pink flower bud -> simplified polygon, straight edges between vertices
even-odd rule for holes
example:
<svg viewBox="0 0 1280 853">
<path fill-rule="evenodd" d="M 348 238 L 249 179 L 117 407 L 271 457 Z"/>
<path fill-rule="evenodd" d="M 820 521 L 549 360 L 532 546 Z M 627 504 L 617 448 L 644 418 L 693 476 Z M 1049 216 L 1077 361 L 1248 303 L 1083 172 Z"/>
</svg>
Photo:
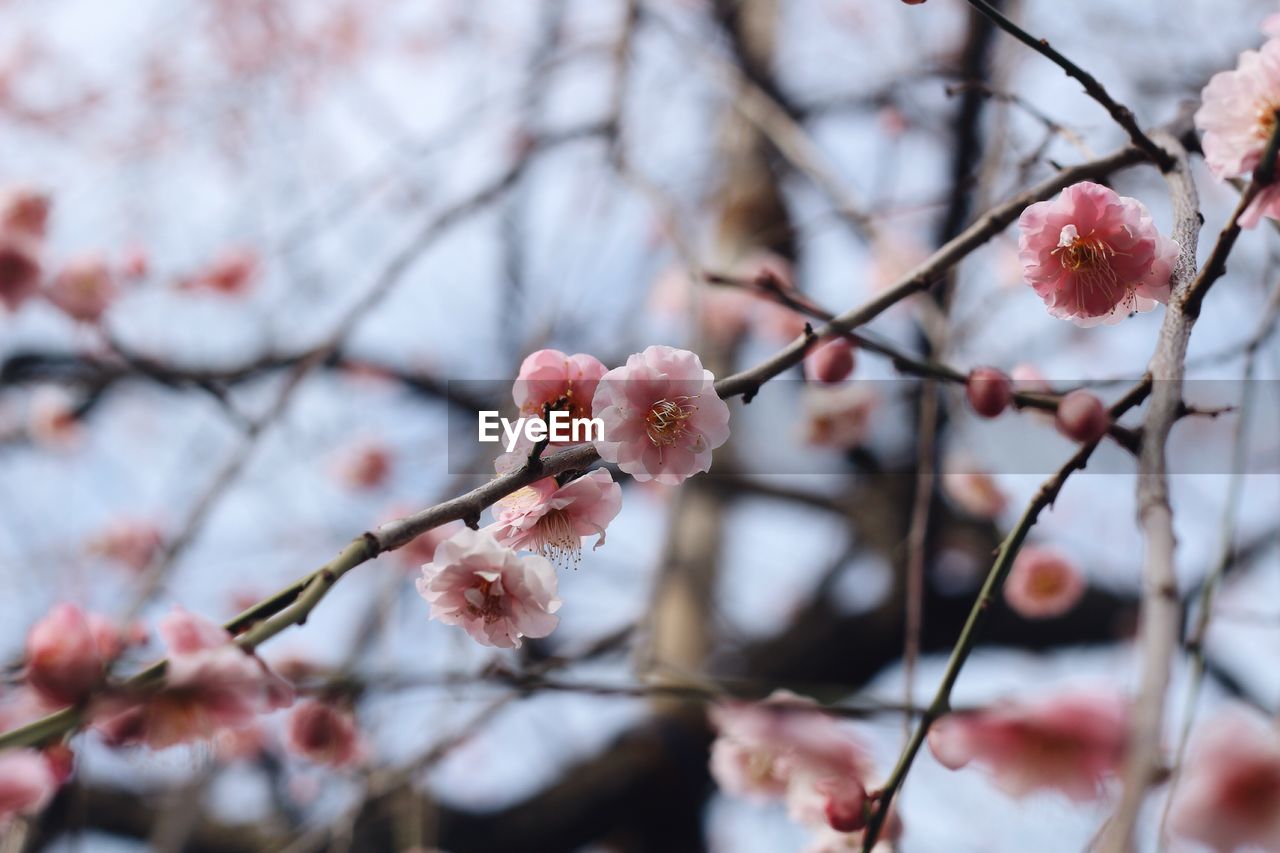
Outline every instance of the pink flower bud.
<svg viewBox="0 0 1280 853">
<path fill-rule="evenodd" d="M 34 750 L 20 749 L 0 753 L 0 823 L 15 814 L 34 814 L 42 810 L 49 802 L 58 788 L 58 780 L 43 756 Z"/>
<path fill-rule="evenodd" d="M 966 392 L 969 403 L 977 414 L 986 418 L 995 418 L 1007 408 L 1012 398 L 1011 382 L 1004 373 L 993 368 L 980 367 L 971 371 L 966 382 Z"/>
<path fill-rule="evenodd" d="M 920 5 L 927 1 L 925 0 L 902 0 L 903 3 L 907 5 Z"/>
<path fill-rule="evenodd" d="M 827 779 L 818 784 L 818 790 L 825 796 L 824 813 L 828 823 L 832 829 L 845 833 L 855 832 L 863 828 L 867 821 L 867 797 L 865 789 L 857 779 Z"/>
<path fill-rule="evenodd" d="M 854 349 L 848 340 L 842 337 L 818 344 L 804 361 L 804 374 L 807 379 L 824 384 L 840 383 L 852 373 L 855 365 L 855 356 Z"/>
<path fill-rule="evenodd" d="M 1110 425 L 1110 418 L 1105 407 L 1095 395 L 1083 390 L 1076 390 L 1063 397 L 1058 406 L 1056 417 L 1056 427 L 1061 434 L 1077 442 L 1086 443 L 1097 441 L 1105 435 Z"/>
<path fill-rule="evenodd" d="M 0 231 L 0 304 L 10 311 L 15 311 L 37 291 L 41 273 L 40 261 L 30 240 L 7 237 Z"/>
<path fill-rule="evenodd" d="M 94 628 L 86 614 L 77 605 L 64 603 L 56 606 L 41 620 L 32 627 L 27 640 L 27 681 L 44 700 L 57 705 L 73 704 L 83 699 L 97 684 L 103 675 L 104 661 L 99 650 Z"/>
</svg>

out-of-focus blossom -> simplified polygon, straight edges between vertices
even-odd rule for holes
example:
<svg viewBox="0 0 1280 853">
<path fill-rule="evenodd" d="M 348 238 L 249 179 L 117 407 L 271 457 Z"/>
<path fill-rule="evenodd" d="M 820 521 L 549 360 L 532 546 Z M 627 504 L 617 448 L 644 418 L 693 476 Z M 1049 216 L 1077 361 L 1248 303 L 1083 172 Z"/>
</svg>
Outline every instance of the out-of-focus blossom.
<svg viewBox="0 0 1280 853">
<path fill-rule="evenodd" d="M 146 278 L 150 271 L 150 259 L 146 250 L 140 246 L 132 246 L 126 250 L 120 265 L 120 272 L 122 276 L 131 281 L 136 281 Z"/>
<path fill-rule="evenodd" d="M 28 187 L 11 187 L 0 190 L 0 235 L 22 236 L 38 242 L 46 238 L 51 201 L 48 195 Z"/>
<path fill-rule="evenodd" d="M 826 384 L 835 384 L 843 381 L 853 372 L 855 365 L 855 352 L 853 346 L 846 338 L 841 337 L 817 345 L 802 363 L 805 377 L 811 381 Z"/>
<path fill-rule="evenodd" d="M 0 752 L 0 824 L 17 815 L 33 815 L 44 809 L 56 793 L 59 782 L 45 758 L 35 750 L 19 749 Z"/>
<path fill-rule="evenodd" d="M 497 522 L 489 528 L 499 542 L 511 548 L 535 551 L 556 564 L 577 563 L 580 559 L 582 537 L 597 535 L 596 548 L 604 543 L 606 527 L 621 509 L 621 489 L 606 469 L 597 469 L 562 486 L 558 486 L 554 478 L 545 478 L 498 501 L 495 507 Z"/>
<path fill-rule="evenodd" d="M 947 461 L 942 479 L 942 488 L 945 495 L 965 512 L 977 518 L 990 519 L 997 517 L 1007 507 L 1007 497 L 989 474 L 974 468 L 968 463 L 952 458 Z"/>
<path fill-rule="evenodd" d="M 1200 727 L 1169 810 L 1171 830 L 1179 836 L 1206 844 L 1214 850 L 1227 851 L 1246 849 L 1280 850 L 1280 734 L 1273 723 L 1250 711 L 1231 709 L 1211 719 Z"/>
<path fill-rule="evenodd" d="M 1131 313 L 1147 311 L 1168 300 L 1171 274 L 1179 252 L 1179 244 L 1158 232 L 1146 207 L 1136 199 L 1120 196 L 1108 187 L 1085 181 L 1066 188 L 1056 199 L 1035 203 L 1024 210 L 1020 218 L 1019 254 L 1026 278 L 1044 302 L 1051 315 L 1084 326 L 1118 322 Z"/>
<path fill-rule="evenodd" d="M 1013 367 L 1009 374 L 1013 381 L 1015 390 L 1026 393 L 1048 393 L 1052 390 L 1049 382 L 1035 365 L 1024 363 Z"/>
<path fill-rule="evenodd" d="M 92 553 L 110 560 L 136 572 L 141 572 L 150 565 L 163 545 L 163 535 L 157 525 L 144 519 L 121 518 L 113 521 L 87 543 L 88 550 Z"/>
<path fill-rule="evenodd" d="M 608 371 L 600 381 L 593 403 L 593 415 L 603 420 L 603 439 L 593 442 L 602 459 L 615 464 L 639 481 L 655 480 L 666 485 L 676 485 L 696 473 L 708 471 L 712 463 L 712 451 L 729 439 L 729 408 L 716 392 L 712 373 L 704 369 L 696 353 L 665 346 L 653 346 L 629 357 L 625 366 Z"/>
<path fill-rule="evenodd" d="M 801 392 L 802 421 L 801 438 L 804 442 L 816 446 L 846 449 L 858 446 L 866 439 L 871 416 L 880 400 L 868 384 L 855 382 L 839 387 L 806 386 Z"/>
<path fill-rule="evenodd" d="M 955 770 L 975 761 L 991 770 L 996 785 L 1010 795 L 1021 796 L 1041 789 L 1055 789 L 1080 802 L 1100 795 L 1104 782 L 1118 771 L 1125 754 L 1130 702 L 1117 694 L 1097 692 L 1073 692 L 1025 703 L 1009 702 L 976 712 L 951 714 L 936 721 L 927 736 L 930 750 L 942 765 Z"/>
<path fill-rule="evenodd" d="M 1011 609 L 1026 619 L 1042 619 L 1060 616 L 1072 609 L 1084 594 L 1086 584 L 1083 576 L 1073 563 L 1061 554 L 1046 548 L 1024 547 L 1017 556 L 1003 588 L 1004 598 Z"/>
<path fill-rule="evenodd" d="M 43 385 L 34 390 L 29 400 L 28 413 L 28 430 L 33 440 L 46 447 L 53 449 L 66 449 L 75 445 L 80 437 L 80 431 L 74 399 L 59 386 Z"/>
<path fill-rule="evenodd" d="M 203 269 L 179 283 L 180 289 L 197 291 L 204 290 L 230 297 L 244 296 L 254 284 L 260 275 L 260 258 L 255 251 L 245 248 L 229 249 L 218 256 Z"/>
<path fill-rule="evenodd" d="M 339 708 L 328 702 L 313 700 L 299 704 L 291 713 L 285 727 L 285 744 L 290 751 L 313 762 L 334 767 L 346 767 L 358 762 L 363 751 L 355 719 L 347 710 Z"/>
<path fill-rule="evenodd" d="M 43 295 L 49 302 L 73 319 L 85 323 L 97 323 L 119 295 L 113 272 L 105 258 L 98 254 L 80 256 L 66 263 L 47 285 Z"/>
<path fill-rule="evenodd" d="M 396 560 L 406 567 L 417 571 L 424 563 L 432 562 L 436 550 L 439 545 L 463 527 L 462 521 L 452 521 L 427 531 L 412 540 L 394 552 Z M 397 519 L 412 514 L 417 508 L 406 505 L 396 507 L 387 516 L 388 521 Z"/>
<path fill-rule="evenodd" d="M 970 405 L 977 414 L 985 418 L 994 418 L 1000 415 L 1008 406 L 1012 399 L 1012 388 L 1010 378 L 1000 371 L 986 366 L 971 370 L 965 385 L 966 395 Z"/>
<path fill-rule="evenodd" d="M 505 648 L 519 648 L 524 637 L 540 638 L 550 634 L 560 621 L 554 614 L 562 603 L 556 596 L 557 580 L 554 567 L 546 558 L 536 555 L 521 556 L 498 542 L 490 533 L 463 528 L 437 547 L 433 562 L 424 566 L 416 585 L 420 594 L 431 606 L 431 617 L 449 625 L 458 625 L 480 644 Z"/>
<path fill-rule="evenodd" d="M 805 319 L 758 289 L 789 291 L 793 289 L 793 272 L 790 263 L 776 254 L 765 252 L 751 252 L 725 270 L 718 270 L 727 277 L 750 287 L 695 282 L 683 268 L 672 268 L 664 272 L 654 284 L 650 302 L 655 311 L 666 316 L 689 317 L 696 309 L 701 332 L 713 343 L 722 347 L 731 345 L 751 331 L 774 341 L 790 341 L 802 333 Z"/>
<path fill-rule="evenodd" d="M 103 678 L 106 665 L 124 649 L 124 637 L 103 617 L 86 613 L 75 604 L 63 603 L 55 606 L 29 630 L 26 646 L 26 681 L 43 700 L 53 705 L 68 705 L 76 703 L 87 697 Z"/>
<path fill-rule="evenodd" d="M 848 831 L 861 827 L 866 801 L 865 781 L 871 769 L 868 755 L 862 744 L 832 717 L 822 712 L 813 701 L 779 690 L 762 703 L 727 703 L 716 706 L 709 714 L 719 733 L 711 751 L 710 768 L 718 784 L 727 792 L 757 800 L 786 798 L 789 815 L 799 822 L 815 826 L 828 825 Z"/>
<path fill-rule="evenodd" d="M 112 745 L 144 744 L 156 750 L 191 741 L 211 739 L 224 729 L 251 726 L 259 714 L 291 705 L 293 689 L 254 655 L 246 652 L 234 643 L 231 634 L 214 623 L 177 608 L 158 625 L 170 653 L 163 682 L 152 691 L 133 697 L 117 697 L 104 701 L 95 726 Z"/>
<path fill-rule="evenodd" d="M 262 727 L 256 721 L 237 728 L 225 728 L 218 731 L 212 738 L 212 750 L 218 761 L 225 764 L 241 761 L 249 761 L 261 755 L 267 746 L 267 737 Z"/>
<path fill-rule="evenodd" d="M 1110 425 L 1110 417 L 1105 407 L 1097 396 L 1081 388 L 1067 394 L 1060 400 L 1055 417 L 1055 424 L 1059 432 L 1066 437 L 1081 443 L 1087 443 L 1099 440 L 1107 433 Z"/>
<path fill-rule="evenodd" d="M 0 303 L 10 312 L 16 311 L 30 298 L 38 292 L 41 275 L 41 265 L 37 248 L 31 239 L 6 234 L 0 230 Z"/>
<path fill-rule="evenodd" d="M 1201 133 L 1205 162 L 1211 173 L 1220 180 L 1249 177 L 1260 164 L 1267 144 L 1276 127 L 1277 111 L 1280 106 L 1280 39 L 1272 38 L 1259 49 L 1241 52 L 1236 69 L 1214 74 L 1201 93 L 1202 104 L 1193 119 Z M 1246 228 L 1255 226 L 1263 216 L 1280 219 L 1280 187 L 1273 183 L 1261 191 L 1240 217 L 1240 224 Z M 1264 30 L 1274 37 L 1275 17 L 1264 22 Z"/>
<path fill-rule="evenodd" d="M 544 349 L 532 353 L 524 359 L 513 387 L 513 399 L 523 416 L 541 415 L 548 404 L 554 410 L 566 411 L 574 419 L 591 417 L 591 404 L 599 381 L 607 371 L 606 366 L 593 356 L 582 353 L 571 355 L 552 349 Z"/>
<path fill-rule="evenodd" d="M 363 441 L 345 452 L 338 466 L 338 476 L 347 487 L 353 490 L 367 491 L 376 489 L 386 484 L 392 473 L 394 458 L 389 448 L 377 441 Z"/>
</svg>

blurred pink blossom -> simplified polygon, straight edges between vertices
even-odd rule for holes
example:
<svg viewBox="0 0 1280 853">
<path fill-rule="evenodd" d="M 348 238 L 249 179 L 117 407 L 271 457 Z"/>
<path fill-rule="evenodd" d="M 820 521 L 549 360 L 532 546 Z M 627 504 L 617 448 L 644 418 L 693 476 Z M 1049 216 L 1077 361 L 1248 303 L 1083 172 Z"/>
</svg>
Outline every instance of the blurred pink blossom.
<svg viewBox="0 0 1280 853">
<path fill-rule="evenodd" d="M 147 568 L 163 546 L 163 536 L 158 525 L 144 519 L 118 518 L 107 525 L 104 529 L 89 540 L 87 547 L 90 552 L 115 562 L 136 572 L 140 572 Z"/>
<path fill-rule="evenodd" d="M 1253 712 L 1233 708 L 1214 717 L 1200 727 L 1169 810 L 1171 830 L 1177 835 L 1206 844 L 1215 850 L 1261 849 L 1280 850 L 1280 735 L 1274 723 Z"/>
<path fill-rule="evenodd" d="M 28 430 L 33 440 L 49 449 L 67 449 L 73 447 L 79 440 L 81 433 L 74 399 L 62 388 L 50 385 L 43 385 L 36 388 L 31 394 L 28 411 Z"/>
<path fill-rule="evenodd" d="M 562 486 L 558 486 L 555 478 L 546 478 L 501 499 L 495 504 L 496 522 L 488 528 L 501 544 L 514 549 L 532 550 L 558 564 L 579 562 L 581 551 L 581 538 L 593 535 L 598 536 L 595 549 L 604 543 L 606 527 L 621 509 L 621 489 L 607 469 L 598 468 Z"/>
<path fill-rule="evenodd" d="M 1118 694 L 1098 692 L 1074 692 L 1029 702 L 1006 702 L 981 711 L 948 715 L 935 722 L 928 735 L 929 749 L 943 766 L 955 770 L 974 760 L 992 770 L 995 784 L 1011 796 L 1021 796 L 1042 789 L 1055 789 L 1075 800 L 1090 800 L 1100 795 L 1104 781 L 1118 771 L 1125 753 L 1130 703 Z"/>
<path fill-rule="evenodd" d="M 0 232 L 0 303 L 10 312 L 17 311 L 24 303 L 38 292 L 41 275 L 41 265 L 37 248 L 31 239 Z"/>
<path fill-rule="evenodd" d="M 837 387 L 806 386 L 801 392 L 802 425 L 801 440 L 815 446 L 847 449 L 859 446 L 867 437 L 871 415 L 879 405 L 879 400 L 869 384 L 856 382 Z"/>
<path fill-rule="evenodd" d="M 1012 610 L 1027 619 L 1042 619 L 1060 616 L 1072 609 L 1082 597 L 1086 586 L 1085 579 L 1073 563 L 1061 554 L 1046 548 L 1024 547 L 1018 555 L 1004 585 L 1003 592 L 1005 600 Z"/>
<path fill-rule="evenodd" d="M 713 450 L 729 439 L 729 408 L 716 392 L 712 373 L 704 369 L 696 353 L 657 344 L 629 357 L 625 366 L 610 370 L 601 380 L 593 402 L 593 415 L 604 420 L 603 440 L 593 442 L 602 459 L 614 463 L 638 481 L 655 480 L 665 485 L 676 485 L 696 473 L 710 470 Z"/>
<path fill-rule="evenodd" d="M 44 291 L 45 299 L 73 319 L 85 323 L 97 323 L 119 295 L 113 272 L 104 257 L 99 254 L 87 254 L 67 262 L 51 280 Z"/>
<path fill-rule="evenodd" d="M 179 283 L 179 288 L 183 290 L 204 290 L 230 297 L 244 296 L 259 278 L 261 262 L 258 254 L 249 248 L 233 248 L 225 251 L 216 257 L 203 268 Z"/>
<path fill-rule="evenodd" d="M 21 236 L 37 242 L 43 241 L 47 234 L 49 214 L 52 206 L 49 196 L 30 187 L 12 186 L 0 190 L 0 235 Z"/>
<path fill-rule="evenodd" d="M 375 440 L 366 440 L 358 443 L 344 452 L 337 468 L 337 473 L 340 479 L 349 489 L 359 491 L 370 491 L 385 485 L 391 476 L 394 464 L 394 457 L 390 449 L 384 444 Z"/>
<path fill-rule="evenodd" d="M 122 651 L 126 644 L 124 637 L 108 620 L 95 614 L 88 614 L 75 604 L 62 603 L 55 606 L 29 630 L 26 645 L 26 681 L 44 701 L 56 706 L 74 704 L 87 697 L 103 678 L 106 665 Z"/>
<path fill-rule="evenodd" d="M 158 625 L 170 653 L 164 679 L 157 689 L 137 697 L 115 696 L 103 701 L 96 727 L 111 745 L 143 744 L 155 749 L 214 737 L 225 728 L 241 728 L 253 724 L 258 714 L 291 705 L 294 690 L 258 658 L 236 646 L 230 633 L 208 620 L 177 608 Z"/>
<path fill-rule="evenodd" d="M 1088 181 L 1068 186 L 1056 199 L 1035 203 L 1024 210 L 1020 218 L 1019 252 L 1026 279 L 1045 303 L 1051 315 L 1083 326 L 1117 323 L 1131 313 L 1147 311 L 1168 300 L 1171 273 L 1178 256 L 1179 244 L 1158 232 L 1146 207 L 1138 200 L 1121 196 L 1108 188 Z"/>
<path fill-rule="evenodd" d="M 1258 51 L 1246 50 L 1241 52 L 1236 69 L 1215 73 L 1201 93 L 1202 104 L 1193 119 L 1201 133 L 1205 162 L 1211 173 L 1220 180 L 1249 177 L 1260 164 L 1269 139 L 1275 130 L 1277 106 L 1280 102 L 1280 39 L 1272 38 Z M 1273 183 L 1263 189 L 1240 217 L 1240 224 L 1246 228 L 1255 226 L 1263 216 L 1280 219 L 1280 187 Z M 1264 21 L 1264 32 L 1276 36 L 1276 15 Z"/>
<path fill-rule="evenodd" d="M 942 488 L 945 495 L 963 511 L 977 518 L 990 519 L 997 517 L 1007 507 L 1007 497 L 989 474 L 975 468 L 971 464 L 959 459 L 952 458 L 947 460 L 942 478 Z"/>
<path fill-rule="evenodd" d="M 285 744 L 290 751 L 313 762 L 334 767 L 346 767 L 355 763 L 361 758 L 363 750 L 355 720 L 350 712 L 323 701 L 312 700 L 299 704 L 290 714 L 285 727 Z"/>
<path fill-rule="evenodd" d="M 463 528 L 438 546 L 433 562 L 424 566 L 416 585 L 419 593 L 431 605 L 431 617 L 449 625 L 460 625 L 472 638 L 483 645 L 510 648 L 519 648 L 524 637 L 540 638 L 550 634 L 560 621 L 554 614 L 562 603 L 556 596 L 557 580 L 554 568 L 546 558 L 536 555 L 520 556 L 497 541 L 490 533 Z"/>
<path fill-rule="evenodd" d="M 44 757 L 37 750 L 19 749 L 0 752 L 0 826 L 6 820 L 16 815 L 29 815 L 37 813 L 44 809 L 53 797 L 59 785 L 56 775 Z"/>
</svg>

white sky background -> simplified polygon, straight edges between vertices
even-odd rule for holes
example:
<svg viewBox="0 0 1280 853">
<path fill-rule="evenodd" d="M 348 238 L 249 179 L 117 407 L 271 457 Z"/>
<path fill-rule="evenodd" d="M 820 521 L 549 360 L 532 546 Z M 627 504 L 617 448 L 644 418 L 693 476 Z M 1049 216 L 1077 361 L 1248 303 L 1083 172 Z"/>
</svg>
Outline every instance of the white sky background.
<svg viewBox="0 0 1280 853">
<path fill-rule="evenodd" d="M 319 341 L 423 218 L 488 182 L 509 164 L 538 5 L 528 0 L 372 4 L 368 54 L 353 65 L 323 69 L 300 96 L 279 69 L 248 83 L 233 78 L 211 48 L 204 23 L 214 0 L 0 0 L 0 70 L 24 43 L 44 45 L 57 61 L 22 79 L 21 90 L 40 103 L 58 103 L 87 85 L 104 92 L 101 105 L 61 127 L 34 127 L 0 116 L 0 183 L 35 182 L 55 195 L 51 258 L 145 245 L 156 273 L 111 311 L 110 330 L 133 349 L 187 365 L 232 364 Z M 354 335 L 355 353 L 452 379 L 509 376 L 523 354 L 542 345 L 595 353 L 610 364 L 652 342 L 680 343 L 681 329 L 635 312 L 653 279 L 676 260 L 646 200 L 611 176 L 598 141 L 571 144 L 542 157 L 509 203 L 468 220 L 429 250 Z M 326 374 L 312 377 L 183 560 L 153 618 L 174 602 L 217 619 L 233 614 L 235 595 L 269 593 L 310 569 L 398 505 L 423 505 L 456 485 L 446 470 L 443 409 L 381 382 Z M 116 516 L 156 517 L 174 524 L 241 439 L 234 424 L 202 393 L 131 384 L 114 390 L 93 415 L 79 449 L 58 454 L 17 439 L 0 446 L 0 650 L 15 659 L 27 625 L 63 597 L 110 612 L 127 603 L 128 577 L 83 555 L 83 541 Z M 1027 1 L 1023 22 L 1099 78 L 1148 125 L 1173 118 L 1180 99 L 1261 39 L 1256 26 L 1273 4 L 1208 0 L 1126 3 Z M 915 9 L 887 0 L 787 0 L 778 57 L 782 87 L 799 103 L 875 91 L 888 82 L 927 71 L 963 37 L 961 1 L 935 0 Z M 962 265 L 955 315 L 976 331 L 948 357 L 956 365 L 1033 363 L 1062 380 L 1138 375 L 1151 353 L 1162 311 L 1084 332 L 1047 316 L 1032 292 L 1008 278 L 1012 232 Z M 644 713 L 643 703 L 556 694 L 522 701 L 441 765 L 428 782 L 448 802 L 495 807 L 533 792 Z M 895 233 L 929 244 L 946 184 L 946 152 L 937 142 L 955 105 L 928 75 L 905 88 L 906 136 L 889 145 L 874 111 L 834 110 L 811 126 L 824 155 Z M 725 95 L 683 45 L 651 26 L 639 41 L 625 128 L 637 167 L 673 194 L 701 237 L 715 168 L 715 125 Z M 923 753 L 904 791 L 905 851 L 1080 850 L 1105 812 L 1046 795 L 1015 803 L 996 793 L 976 770 L 948 774 Z M 717 618 L 734 634 L 766 636 L 785 624 L 782 602 L 799 602 L 844 541 L 840 525 L 789 508 L 748 500 L 732 510 Z M 434 622 L 391 557 L 347 577 L 306 626 L 274 640 L 264 656 L 340 661 L 369 599 L 394 594 L 395 621 L 374 661 L 403 672 L 474 671 L 495 655 Z M 562 623 L 556 636 L 572 649 L 641 615 L 663 538 L 663 494 L 630 487 L 607 546 L 561 577 Z M 1076 476 L 1032 536 L 1073 554 L 1100 583 L 1135 588 L 1141 543 L 1135 531 L 1132 476 Z M 607 111 L 618 3 L 571 0 L 566 21 L 569 59 L 550 75 L 538 128 L 574 127 Z M 1262 621 L 1217 620 L 1210 647 L 1272 708 L 1280 703 L 1280 569 L 1273 551 L 1245 582 L 1227 586 L 1221 606 L 1264 612 Z M 802 232 L 801 285 L 827 304 L 845 308 L 869 297 L 868 256 L 817 192 L 795 179 L 791 199 Z M 955 699 L 969 703 L 1075 681 L 1135 679 L 1129 648 L 1035 657 L 1006 651 L 974 654 Z M 410 756 L 465 723 L 495 691 L 468 688 L 405 693 L 369 704 L 364 718 L 385 757 Z M 1277 239 L 1264 228 L 1244 237 L 1192 336 L 1191 360 L 1248 336 L 1273 283 L 1265 250 Z M 1053 66 L 1001 35 L 996 59 L 1015 90 L 1106 153 L 1125 141 L 1104 112 Z M 1199 578 L 1215 554 L 1225 476 L 1174 478 L 1180 578 Z M 227 246 L 246 244 L 267 254 L 266 280 L 243 302 L 175 292 L 169 284 Z M 708 814 L 715 850 L 792 850 L 805 840 L 779 813 L 719 800 Z M 44 305 L 0 317 L 0 358 L 20 350 L 92 347 L 93 338 Z M 386 440 L 397 456 L 393 483 L 372 496 L 348 494 L 332 475 L 337 453 L 363 436 Z M 82 770 L 87 776 L 179 779 L 204 760 L 190 751 L 119 755 L 85 747 Z M 961 421 L 951 439 L 977 455 L 999 453 L 1008 431 L 1037 429 L 1067 457 L 1069 447 L 1046 429 L 1006 418 L 998 427 Z M 1280 494 L 1275 476 L 1249 478 L 1240 527 L 1245 541 L 1276 522 Z M 525 212 L 521 299 L 505 297 L 500 213 Z M 171 65 L 182 87 L 171 110 L 147 110 L 139 96 L 143 70 L 154 60 Z M 1141 198 L 1168 230 L 1168 198 L 1154 169 L 1132 169 L 1115 180 L 1118 191 Z M 653 0 L 650 4 L 707 50 L 716 44 L 697 0 Z M 1234 197 L 1196 165 L 1205 213 L 1202 259 Z M 242 773 L 215 788 L 216 808 L 250 817 L 259 792 Z M 1008 111 L 1010 163 L 1034 149 L 1042 129 L 1015 109 Z M 359 204 L 344 204 L 305 240 L 281 249 L 317 211 L 331 211 L 351 185 L 373 189 Z M 886 718 L 873 732 L 884 772 L 900 749 L 900 721 Z M 756 418 L 739 438 L 743 447 L 764 446 L 795 426 Z M 842 588 L 852 606 L 876 587 L 878 566 L 859 566 Z M 0 389 L 0 424 L 21 424 L 29 390 Z M 1043 477 L 1009 474 L 1010 523 Z M 899 308 L 876 321 L 874 330 L 911 344 L 909 316 Z M 271 381 L 240 389 L 234 404 L 252 413 L 276 393 Z M 582 677 L 626 680 L 628 661 L 582 666 Z M 1276 468 L 1275 409 L 1253 431 Z M 873 430 L 884 446 L 905 428 L 887 408 Z M 1258 376 L 1279 379 L 1280 347 L 1262 351 Z M 335 0 L 292 0 L 301 17 L 326 14 Z M 1197 371 L 1197 378 L 1237 377 L 1239 360 Z M 859 376 L 889 379 L 888 365 L 864 355 Z M 942 663 L 928 660 L 918 674 L 921 693 L 935 685 Z M 331 783 L 317 803 L 346 803 L 347 787 Z M 1049 156 L 1068 164 L 1082 155 L 1059 139 Z M 876 689 L 896 699 L 901 674 L 888 672 Z M 1176 723 L 1184 685 L 1180 676 L 1171 695 Z M 766 354 L 773 344 L 754 342 L 745 358 Z"/>
</svg>

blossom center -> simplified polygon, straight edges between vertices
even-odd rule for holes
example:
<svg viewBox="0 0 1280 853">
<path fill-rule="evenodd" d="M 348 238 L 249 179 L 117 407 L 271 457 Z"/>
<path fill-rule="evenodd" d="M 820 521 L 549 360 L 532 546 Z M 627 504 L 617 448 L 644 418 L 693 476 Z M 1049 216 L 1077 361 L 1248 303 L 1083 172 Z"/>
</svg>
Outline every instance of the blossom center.
<svg viewBox="0 0 1280 853">
<path fill-rule="evenodd" d="M 482 617 L 487 624 L 494 622 L 502 617 L 502 602 L 503 592 L 500 579 L 491 580 L 480 577 L 478 584 L 465 592 L 464 597 L 472 615 Z"/>
<path fill-rule="evenodd" d="M 571 520 L 568 514 L 561 510 L 550 510 L 536 523 L 531 540 L 532 548 L 556 565 L 565 566 L 572 564 L 575 569 L 581 560 L 581 538 L 576 534 Z"/>
<path fill-rule="evenodd" d="M 1111 245 L 1092 232 L 1082 236 L 1074 225 L 1066 225 L 1062 229 L 1058 246 L 1053 252 L 1058 258 L 1064 270 L 1073 274 L 1087 291 L 1100 290 L 1109 295 L 1119 286 L 1127 286 L 1126 282 L 1121 282 L 1113 264 L 1113 259 L 1118 253 Z"/>
<path fill-rule="evenodd" d="M 681 395 L 670 399 L 663 399 L 653 404 L 645 418 L 645 428 L 647 437 L 655 447 L 669 447 L 675 445 L 690 429 L 688 421 L 697 412 L 697 406 L 693 404 L 695 397 Z"/>
</svg>

